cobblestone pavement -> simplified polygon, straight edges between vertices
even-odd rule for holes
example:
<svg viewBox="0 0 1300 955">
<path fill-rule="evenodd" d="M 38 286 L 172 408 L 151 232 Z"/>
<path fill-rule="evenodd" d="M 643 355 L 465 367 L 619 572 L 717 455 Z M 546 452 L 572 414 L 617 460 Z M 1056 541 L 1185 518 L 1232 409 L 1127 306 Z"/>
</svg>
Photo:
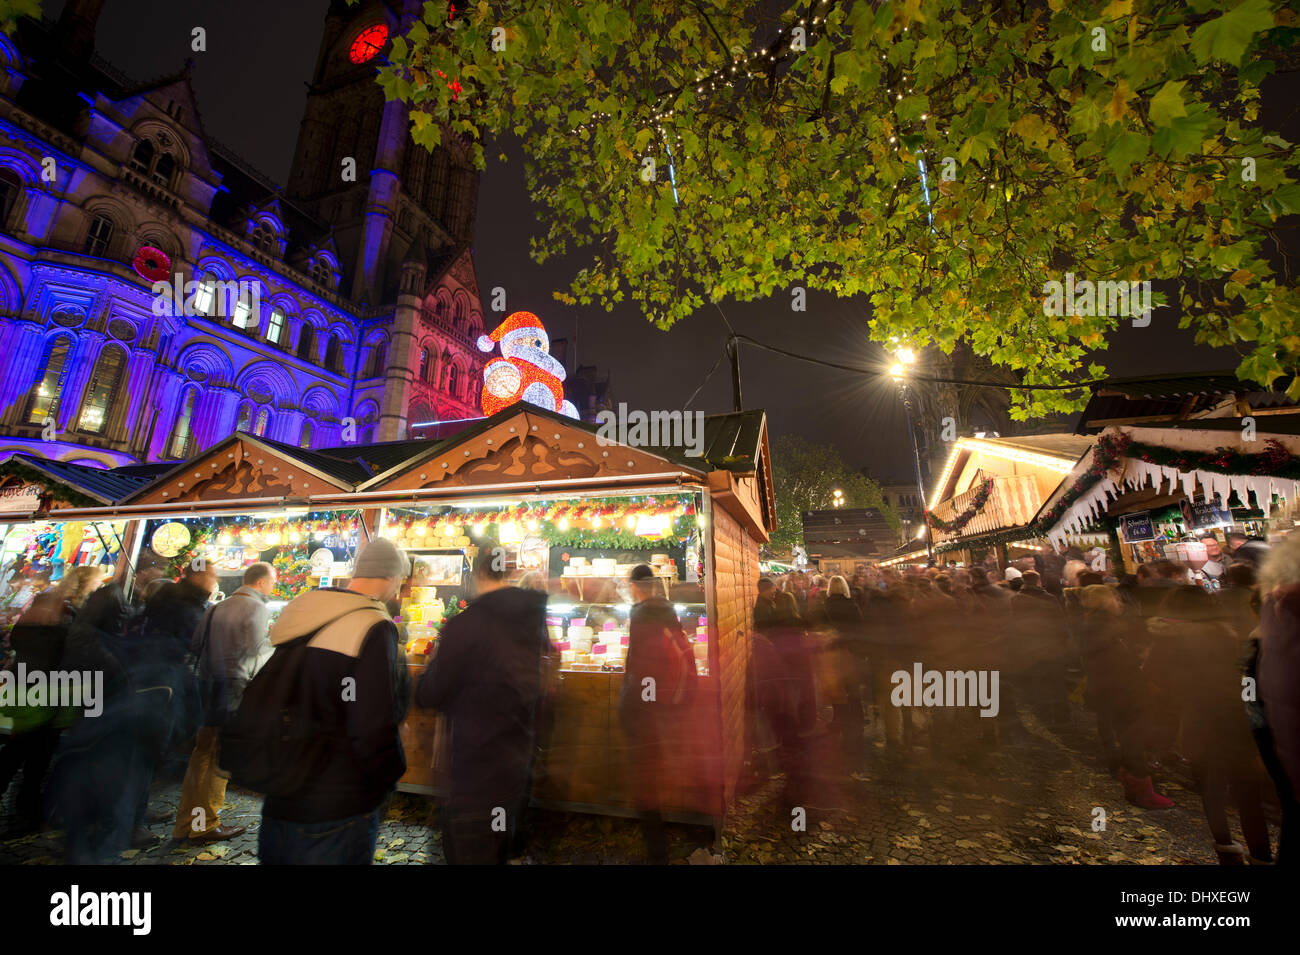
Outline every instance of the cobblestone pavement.
<svg viewBox="0 0 1300 955">
<path fill-rule="evenodd" d="M 835 750 L 826 734 L 809 740 L 808 750 L 819 770 L 805 796 L 803 828 L 784 794 L 785 776 L 751 777 L 737 799 L 716 845 L 711 828 L 670 824 L 671 854 L 675 862 L 711 860 L 728 864 L 1214 864 L 1212 845 L 1191 781 L 1177 764 L 1157 772 L 1157 787 L 1176 802 L 1173 809 L 1147 812 L 1125 803 L 1119 783 L 1097 764 L 1091 716 L 1076 710 L 1072 723 L 1054 734 L 1027 717 L 1027 734 L 995 744 L 961 746 L 956 754 L 931 750 L 932 737 L 922 720 L 907 758 L 889 757 L 874 724 L 869 724 L 860 766 L 847 769 L 825 754 Z M 634 820 L 568 813 L 531 811 L 529 851 L 521 864 L 614 864 L 639 862 L 643 856 L 640 830 Z M 224 825 L 248 824 L 248 832 L 228 842 L 205 846 L 176 845 L 166 840 L 152 848 L 124 853 L 121 864 L 180 865 L 255 864 L 260 797 L 231 788 L 221 817 Z M 380 829 L 375 861 L 380 864 L 440 864 L 444 861 L 433 807 L 425 797 L 397 794 Z M 0 864 L 58 864 L 62 851 L 62 833 L 47 832 L 0 842 Z M 180 782 L 156 783 L 149 806 L 156 811 L 175 808 Z M 0 831 L 11 824 L 13 789 L 0 806 Z M 1096 808 L 1105 811 L 1105 831 L 1093 831 Z M 171 822 L 154 824 L 152 832 L 169 840 Z M 1277 817 L 1271 813 L 1275 840 Z"/>
</svg>

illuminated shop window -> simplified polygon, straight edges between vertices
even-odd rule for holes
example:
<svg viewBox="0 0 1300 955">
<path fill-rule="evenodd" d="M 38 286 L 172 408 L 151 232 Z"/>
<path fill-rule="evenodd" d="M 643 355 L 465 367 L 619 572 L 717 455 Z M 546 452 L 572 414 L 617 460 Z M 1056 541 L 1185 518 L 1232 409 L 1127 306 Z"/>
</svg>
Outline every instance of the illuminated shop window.
<svg viewBox="0 0 1300 955">
<path fill-rule="evenodd" d="M 96 363 L 90 386 L 79 419 L 78 430 L 91 434 L 101 434 L 105 430 L 108 416 L 116 398 L 126 361 L 125 351 L 120 346 L 108 345 L 101 353 Z"/>
<path fill-rule="evenodd" d="M 72 342 L 72 338 L 61 336 L 53 341 L 47 352 L 44 364 L 44 372 L 37 380 L 30 396 L 27 421 L 32 424 L 43 424 L 46 418 L 55 415 L 62 387 L 67 358 Z"/>
</svg>

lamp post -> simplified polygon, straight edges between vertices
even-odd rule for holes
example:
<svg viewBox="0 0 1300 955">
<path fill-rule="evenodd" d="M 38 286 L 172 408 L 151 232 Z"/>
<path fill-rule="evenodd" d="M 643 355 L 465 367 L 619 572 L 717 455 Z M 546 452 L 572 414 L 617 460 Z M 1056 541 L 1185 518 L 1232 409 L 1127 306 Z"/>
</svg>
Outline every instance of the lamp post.
<svg viewBox="0 0 1300 955">
<path fill-rule="evenodd" d="M 895 361 L 890 370 L 890 374 L 899 385 L 899 390 L 905 411 L 909 435 L 913 451 L 914 469 L 921 511 L 922 532 L 925 536 L 928 565 L 933 566 L 935 562 L 931 532 L 925 516 L 927 506 L 921 473 L 920 459 L 912 412 L 912 396 L 907 380 L 907 366 L 915 362 L 915 353 L 909 348 L 904 347 L 895 352 Z"/>
<path fill-rule="evenodd" d="M 833 507 L 838 508 L 842 507 L 844 503 L 844 498 L 842 490 L 836 488 L 833 492 L 833 498 L 832 503 Z"/>
</svg>

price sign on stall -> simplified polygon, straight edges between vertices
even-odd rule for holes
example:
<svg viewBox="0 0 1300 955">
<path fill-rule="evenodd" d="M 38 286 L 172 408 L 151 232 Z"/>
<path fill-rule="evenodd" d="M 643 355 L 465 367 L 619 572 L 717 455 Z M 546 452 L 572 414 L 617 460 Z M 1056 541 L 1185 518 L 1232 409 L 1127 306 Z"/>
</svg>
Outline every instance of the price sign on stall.
<svg viewBox="0 0 1300 955">
<path fill-rule="evenodd" d="M 1135 543 L 1154 540 L 1156 536 L 1151 516 L 1148 510 L 1120 516 L 1119 525 L 1124 541 L 1130 543 Z"/>
</svg>

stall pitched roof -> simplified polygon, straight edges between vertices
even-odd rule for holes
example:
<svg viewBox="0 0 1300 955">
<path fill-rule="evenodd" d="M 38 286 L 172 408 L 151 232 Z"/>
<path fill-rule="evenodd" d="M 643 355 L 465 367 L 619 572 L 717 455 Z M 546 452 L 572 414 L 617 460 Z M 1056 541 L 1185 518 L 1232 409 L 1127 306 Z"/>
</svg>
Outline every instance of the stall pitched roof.
<svg viewBox="0 0 1300 955">
<path fill-rule="evenodd" d="M 298 469 L 332 489 L 350 491 L 356 487 L 351 475 L 362 473 L 359 465 L 349 466 L 346 462 L 243 432 L 238 431 L 189 460 L 175 463 L 155 479 L 139 487 L 117 503 L 152 503 L 151 498 L 175 503 L 211 500 L 209 493 L 225 494 L 222 500 L 237 500 L 243 497 L 306 497 L 311 489 L 295 495 L 288 469 L 282 476 L 277 470 L 267 471 L 248 461 L 250 450 L 257 450 L 275 457 L 288 466 Z M 196 471 L 197 484 L 187 479 L 184 487 L 178 481 L 192 470 Z M 176 491 L 162 491 L 176 481 Z"/>
<path fill-rule="evenodd" d="M 435 461 L 468 444 L 477 445 L 480 439 L 517 418 L 535 421 L 543 420 L 560 428 L 572 435 L 581 432 L 585 436 L 582 445 L 587 445 L 586 436 L 599 441 L 602 448 L 619 448 L 630 453 L 659 459 L 702 476 L 714 464 L 706 458 L 688 456 L 686 446 L 630 446 L 604 441 L 600 436 L 600 427 L 531 405 L 522 403 L 513 405 L 444 439 L 436 441 L 394 442 L 391 450 L 375 455 L 376 461 L 384 461 L 390 465 L 359 486 L 358 490 L 376 489 L 425 463 Z M 729 446 L 721 440 L 729 430 L 724 426 L 713 425 L 718 449 Z M 709 447 L 710 419 L 705 417 L 705 448 Z M 526 484 L 528 477 L 510 474 Z M 531 432 L 522 432 L 517 436 L 521 441 Z M 750 412 L 758 415 L 761 422 L 763 412 Z M 570 453 L 577 453 L 576 447 L 568 449 Z M 585 469 L 596 466 L 593 460 Z M 403 458 L 407 450 L 413 452 Z"/>
<path fill-rule="evenodd" d="M 1290 379 L 1280 379 L 1269 389 L 1255 382 L 1241 380 L 1230 370 L 1188 374 L 1174 374 L 1106 380 L 1094 386 L 1092 395 L 1078 419 L 1075 430 L 1079 434 L 1096 434 L 1110 424 L 1168 423 L 1210 413 L 1230 399 L 1247 402 L 1251 409 L 1296 408 L 1296 403 L 1284 394 Z"/>
<path fill-rule="evenodd" d="M 963 437 L 954 442 L 937 484 L 929 497 L 928 503 L 930 507 L 953 497 L 955 483 L 969 455 L 977 452 L 982 444 L 995 452 L 999 448 L 1026 451 L 1049 456 L 1072 464 L 1092 446 L 1092 439 L 1086 436 L 1062 433 L 1001 437 Z"/>
<path fill-rule="evenodd" d="M 1 470 L 12 461 L 20 467 L 9 470 L 28 469 L 39 473 L 47 483 L 71 490 L 78 497 L 88 497 L 102 504 L 114 504 L 149 482 L 147 477 L 124 473 L 122 469 L 102 469 L 19 453 L 14 453 L 0 466 Z"/>
</svg>

